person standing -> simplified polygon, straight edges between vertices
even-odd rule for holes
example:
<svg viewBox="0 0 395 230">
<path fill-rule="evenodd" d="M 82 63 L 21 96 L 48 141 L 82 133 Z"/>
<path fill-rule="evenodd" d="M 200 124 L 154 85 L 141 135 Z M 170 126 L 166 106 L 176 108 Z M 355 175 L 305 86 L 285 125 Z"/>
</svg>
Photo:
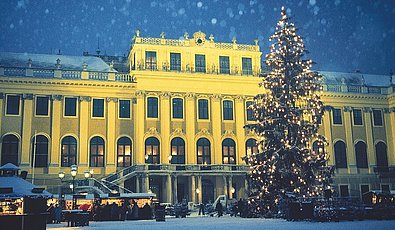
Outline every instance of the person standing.
<svg viewBox="0 0 395 230">
<path fill-rule="evenodd" d="M 204 203 L 200 203 L 199 207 L 199 211 L 198 215 L 205 215 L 205 207 Z"/>
<path fill-rule="evenodd" d="M 220 217 L 223 215 L 223 207 L 221 203 L 222 202 L 218 202 L 216 205 L 216 210 L 219 218 Z"/>
</svg>

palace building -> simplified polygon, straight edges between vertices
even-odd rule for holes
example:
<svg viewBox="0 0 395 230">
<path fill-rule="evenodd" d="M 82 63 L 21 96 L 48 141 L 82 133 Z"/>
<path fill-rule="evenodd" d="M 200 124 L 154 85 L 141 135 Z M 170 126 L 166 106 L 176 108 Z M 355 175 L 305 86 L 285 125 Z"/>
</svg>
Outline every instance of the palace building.
<svg viewBox="0 0 395 230">
<path fill-rule="evenodd" d="M 93 189 L 97 192 L 109 192 L 115 185 L 136 192 L 154 192 L 160 202 L 175 203 L 184 199 L 196 203 L 212 201 L 219 195 L 226 195 L 231 198 L 247 197 L 248 189 L 248 167 L 243 160 L 245 156 L 257 151 L 255 134 L 243 126 L 255 120 L 252 111 L 248 109 L 255 95 L 263 91 L 259 86 L 262 79 L 261 54 L 257 40 L 254 45 L 238 44 L 235 38 L 231 43 L 220 43 L 215 41 L 213 35 L 207 36 L 199 31 L 190 36 L 186 33 L 183 40 L 166 38 L 163 32 L 159 38 L 142 37 L 137 30 L 128 57 L 111 57 L 98 54 L 78 56 L 14 53 L 0 53 L 0 164 L 13 163 L 28 172 L 28 178 L 34 177 L 35 183 L 43 185 L 55 193 L 60 185 L 59 172 L 70 172 L 70 165 L 78 165 L 77 190 Z M 321 129 L 330 144 L 326 147 L 330 154 L 329 164 L 336 166 L 333 186 L 339 196 L 359 197 L 370 190 L 395 190 L 395 79 L 390 75 L 369 75 L 358 73 L 320 72 L 324 75 L 322 99 L 327 107 Z M 87 170 L 94 173 L 85 184 L 84 174 Z"/>
</svg>

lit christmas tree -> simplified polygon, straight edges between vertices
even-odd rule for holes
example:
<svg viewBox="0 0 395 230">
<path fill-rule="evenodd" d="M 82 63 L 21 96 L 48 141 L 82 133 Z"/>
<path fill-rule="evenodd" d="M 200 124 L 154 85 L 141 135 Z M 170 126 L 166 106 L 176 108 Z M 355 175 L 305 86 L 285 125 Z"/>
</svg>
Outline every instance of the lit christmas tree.
<svg viewBox="0 0 395 230">
<path fill-rule="evenodd" d="M 259 153 L 246 156 L 250 167 L 251 187 L 251 195 L 249 201 L 250 207 L 260 214 L 270 213 L 274 214 L 279 211 L 279 202 L 289 194 L 293 194 L 297 197 L 314 197 L 323 195 L 323 190 L 329 185 L 333 169 L 327 165 L 328 156 L 324 147 L 326 143 L 325 137 L 317 133 L 324 113 L 324 106 L 320 99 L 320 92 L 322 87 L 320 83 L 321 75 L 316 72 L 310 70 L 314 61 L 302 59 L 306 51 L 301 37 L 296 34 L 297 28 L 291 22 L 283 6 L 281 13 L 281 18 L 277 24 L 275 33 L 269 39 L 272 43 L 270 52 L 266 57 L 266 64 L 271 70 L 263 79 L 261 85 L 264 89 L 264 93 L 256 95 L 253 108 L 257 122 L 246 127 L 255 131 L 259 138 L 258 143 Z"/>
</svg>

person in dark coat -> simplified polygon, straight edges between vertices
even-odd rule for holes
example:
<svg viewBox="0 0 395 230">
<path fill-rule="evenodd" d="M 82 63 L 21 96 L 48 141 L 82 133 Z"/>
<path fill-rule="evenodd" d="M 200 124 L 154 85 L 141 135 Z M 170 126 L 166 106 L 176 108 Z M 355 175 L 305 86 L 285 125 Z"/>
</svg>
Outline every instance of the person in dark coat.
<svg viewBox="0 0 395 230">
<path fill-rule="evenodd" d="M 204 203 L 200 203 L 199 207 L 199 211 L 198 215 L 205 215 L 205 204 Z"/>
<path fill-rule="evenodd" d="M 216 205 L 216 210 L 218 214 L 218 217 L 221 217 L 223 214 L 223 207 L 221 203 L 222 202 L 218 202 Z"/>
<path fill-rule="evenodd" d="M 60 208 L 58 204 L 57 203 L 54 209 L 55 221 L 55 223 L 60 223 L 61 221 L 62 211 L 61 206 Z"/>
<path fill-rule="evenodd" d="M 152 219 L 152 212 L 151 207 L 147 204 L 149 203 L 146 203 L 143 208 L 143 219 Z"/>
</svg>

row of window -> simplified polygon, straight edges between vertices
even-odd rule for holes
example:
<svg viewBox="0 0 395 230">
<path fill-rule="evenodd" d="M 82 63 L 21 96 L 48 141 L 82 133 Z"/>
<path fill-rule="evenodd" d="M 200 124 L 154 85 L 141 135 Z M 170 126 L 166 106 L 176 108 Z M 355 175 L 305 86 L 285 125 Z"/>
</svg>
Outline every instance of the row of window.
<svg viewBox="0 0 395 230">
<path fill-rule="evenodd" d="M 362 109 L 352 109 L 353 123 L 353 125 L 360 126 L 364 125 L 363 124 L 363 116 Z M 376 126 L 383 126 L 383 119 L 382 110 L 378 109 L 374 109 L 372 110 L 373 118 L 373 125 Z M 342 111 L 343 110 L 334 108 L 332 111 L 333 124 L 338 125 L 342 125 L 343 123 L 342 115 Z"/>
<path fill-rule="evenodd" d="M 157 65 L 157 53 L 154 51 L 145 51 L 145 68 L 151 70 L 157 70 L 158 66 Z M 170 71 L 181 71 L 181 53 L 170 53 Z M 195 54 L 195 72 L 199 72 L 204 73 L 206 72 L 206 59 L 205 55 L 201 54 Z M 230 60 L 229 56 L 219 56 L 219 74 L 230 74 Z M 242 75 L 252 75 L 252 59 L 247 57 L 242 57 Z"/>
<path fill-rule="evenodd" d="M 360 195 L 364 203 L 370 203 L 371 201 L 371 199 L 367 193 L 370 191 L 370 186 L 367 184 L 361 184 L 360 187 Z M 339 187 L 339 196 L 342 197 L 349 197 L 350 195 L 349 185 L 344 184 L 340 184 Z M 390 185 L 388 184 L 381 184 L 381 191 L 384 193 L 389 193 L 390 191 Z"/>
<path fill-rule="evenodd" d="M 49 144 L 47 136 L 42 135 L 38 135 L 33 138 L 31 151 L 32 157 L 36 161 L 30 163 L 35 167 L 48 167 L 48 148 Z M 61 167 L 68 167 L 77 163 L 78 150 L 76 137 L 71 136 L 67 136 L 61 139 Z M 3 137 L 1 160 L 2 164 L 11 163 L 18 165 L 18 152 L 19 140 L 17 136 L 10 134 Z M 90 140 L 89 149 L 89 163 L 90 167 L 104 167 L 105 163 L 105 142 L 102 137 L 96 136 Z M 127 137 L 121 137 L 117 142 L 117 167 L 127 167 L 132 165 L 132 141 Z M 160 143 L 158 139 L 154 137 L 148 137 L 145 142 L 145 163 L 150 164 L 160 164 Z M 171 139 L 171 154 L 169 157 L 169 163 L 174 164 L 185 164 L 185 141 L 179 137 Z M 211 164 L 211 142 L 206 138 L 200 138 L 197 142 L 197 164 Z M 236 145 L 233 139 L 225 138 L 222 143 L 223 164 L 236 164 Z M 258 152 L 255 139 L 248 139 L 246 143 L 246 154 L 252 154 Z"/>
<path fill-rule="evenodd" d="M 347 168 L 348 166 L 347 161 L 346 146 L 345 142 L 341 141 L 337 141 L 334 146 L 335 156 L 335 162 L 336 168 Z M 367 146 L 365 142 L 359 140 L 355 145 L 356 164 L 357 168 L 368 168 Z M 380 141 L 375 146 L 376 162 L 376 166 L 383 169 L 388 168 L 387 148 L 386 144 Z"/>
<path fill-rule="evenodd" d="M 182 98 L 172 98 L 172 118 L 177 119 L 184 119 L 184 103 Z M 158 118 L 159 109 L 158 106 L 158 97 L 147 97 L 147 118 Z M 198 105 L 198 119 L 203 120 L 209 120 L 209 99 L 198 99 L 197 103 Z M 234 106 L 232 100 L 224 100 L 222 104 L 222 110 L 223 120 L 234 120 Z M 254 113 L 252 107 L 253 101 L 246 101 L 246 117 L 247 121 L 251 121 L 255 120 Z"/>
<path fill-rule="evenodd" d="M 6 95 L 6 115 L 20 115 L 20 95 Z M 36 96 L 35 105 L 35 116 L 49 116 L 49 96 Z M 77 98 L 73 97 L 64 97 L 64 110 L 63 115 L 66 117 L 77 117 Z M 177 119 L 184 119 L 184 100 L 181 98 L 172 98 L 172 118 Z M 92 117 L 97 118 L 101 118 L 105 117 L 105 103 L 104 99 L 93 98 L 92 103 Z M 159 111 L 158 106 L 158 97 L 147 97 L 147 118 L 158 118 Z M 198 119 L 209 120 L 209 101 L 206 99 L 198 99 Z M 118 118 L 130 118 L 131 116 L 130 110 L 131 110 L 130 100 L 124 100 L 120 99 L 118 104 L 119 106 Z M 233 101 L 229 100 L 223 100 L 223 120 L 234 120 L 234 110 Z M 254 113 L 250 106 L 254 103 L 251 101 L 246 101 L 246 116 L 247 121 L 254 121 Z"/>
</svg>

